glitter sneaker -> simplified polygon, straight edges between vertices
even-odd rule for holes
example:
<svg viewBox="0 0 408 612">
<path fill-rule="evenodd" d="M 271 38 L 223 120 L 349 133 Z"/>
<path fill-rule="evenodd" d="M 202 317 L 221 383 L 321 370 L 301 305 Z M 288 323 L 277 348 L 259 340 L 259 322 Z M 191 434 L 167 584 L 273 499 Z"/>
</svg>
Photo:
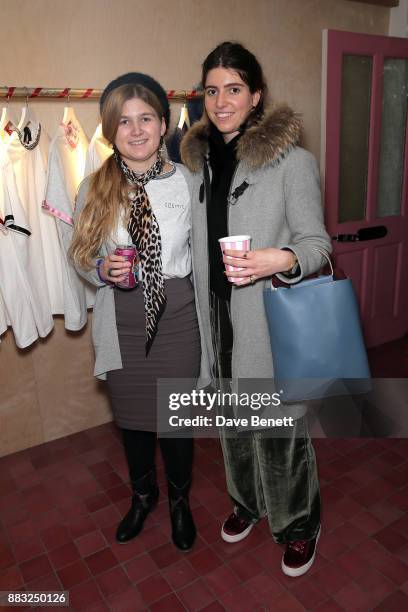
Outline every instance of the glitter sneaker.
<svg viewBox="0 0 408 612">
<path fill-rule="evenodd" d="M 281 567 L 284 574 L 293 577 L 297 577 L 306 573 L 310 568 L 314 562 L 318 540 L 320 536 L 321 527 L 320 526 L 317 535 L 312 540 L 300 540 L 287 543 L 285 552 L 282 559 Z"/>
<path fill-rule="evenodd" d="M 239 518 L 234 511 L 224 522 L 221 531 L 221 536 L 223 540 L 227 542 L 232 543 L 238 542 L 244 539 L 250 532 L 255 524 L 247 522 L 243 519 Z"/>
</svg>

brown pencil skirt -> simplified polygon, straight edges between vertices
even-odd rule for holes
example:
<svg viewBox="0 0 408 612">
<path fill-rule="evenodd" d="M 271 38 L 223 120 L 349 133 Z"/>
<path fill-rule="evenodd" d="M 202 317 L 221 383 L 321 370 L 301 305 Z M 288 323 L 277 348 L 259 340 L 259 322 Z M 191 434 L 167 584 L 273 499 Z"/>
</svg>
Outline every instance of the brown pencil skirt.
<svg viewBox="0 0 408 612">
<path fill-rule="evenodd" d="M 116 319 L 123 369 L 110 371 L 107 375 L 107 386 L 115 422 L 119 427 L 133 430 L 156 431 L 156 384 L 158 378 L 197 378 L 199 373 L 200 357 L 200 340 L 194 300 L 194 291 L 189 277 L 165 280 L 165 289 L 167 300 L 165 310 L 160 320 L 157 333 L 148 356 L 145 355 L 145 313 L 142 286 L 130 291 L 114 289 Z"/>
</svg>

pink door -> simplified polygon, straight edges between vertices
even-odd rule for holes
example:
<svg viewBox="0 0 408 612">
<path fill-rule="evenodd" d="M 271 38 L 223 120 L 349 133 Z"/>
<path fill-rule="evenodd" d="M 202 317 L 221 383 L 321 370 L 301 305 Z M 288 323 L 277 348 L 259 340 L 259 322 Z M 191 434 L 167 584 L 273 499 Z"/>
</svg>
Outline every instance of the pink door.
<svg viewBox="0 0 408 612">
<path fill-rule="evenodd" d="M 367 346 L 375 346 L 403 336 L 408 330 L 408 157 L 407 152 L 408 40 L 404 39 L 328 30 L 324 32 L 323 55 L 326 68 L 323 73 L 325 117 L 323 124 L 323 152 L 326 223 L 333 242 L 336 265 L 344 270 L 352 280 L 359 299 L 364 330 Z"/>
</svg>

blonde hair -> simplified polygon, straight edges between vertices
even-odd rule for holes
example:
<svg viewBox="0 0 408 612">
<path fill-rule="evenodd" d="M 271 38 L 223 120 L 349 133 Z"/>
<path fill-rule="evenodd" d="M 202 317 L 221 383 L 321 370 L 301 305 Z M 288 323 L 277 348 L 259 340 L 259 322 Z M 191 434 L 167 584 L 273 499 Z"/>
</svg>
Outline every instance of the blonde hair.
<svg viewBox="0 0 408 612">
<path fill-rule="evenodd" d="M 88 189 L 83 208 L 75 223 L 73 237 L 69 251 L 70 256 L 76 265 L 85 269 L 90 269 L 104 242 L 108 240 L 117 226 L 121 211 L 124 210 L 124 219 L 127 224 L 130 213 L 130 207 L 128 195 L 132 187 L 126 180 L 112 155 L 103 164 L 100 169 L 91 176 Z M 163 110 L 159 101 L 155 94 L 148 89 L 140 85 L 123 85 L 109 92 L 101 110 L 102 130 L 104 136 L 112 145 L 115 140 L 124 103 L 133 98 L 138 98 L 153 108 L 161 121 L 163 114 Z"/>
</svg>

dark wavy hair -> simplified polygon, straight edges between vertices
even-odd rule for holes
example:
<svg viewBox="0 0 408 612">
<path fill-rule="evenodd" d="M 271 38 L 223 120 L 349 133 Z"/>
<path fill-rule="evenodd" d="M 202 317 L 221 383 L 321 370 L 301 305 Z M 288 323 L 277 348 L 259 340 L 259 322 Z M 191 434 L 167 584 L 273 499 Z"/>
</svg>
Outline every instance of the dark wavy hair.
<svg viewBox="0 0 408 612">
<path fill-rule="evenodd" d="M 247 125 L 257 122 L 262 116 L 264 112 L 268 94 L 268 90 L 261 66 L 255 55 L 238 42 L 227 41 L 218 45 L 205 59 L 202 66 L 202 85 L 205 89 L 206 80 L 209 71 L 215 68 L 222 67 L 236 71 L 244 82 L 248 85 L 250 91 L 253 95 L 257 90 L 261 92 L 260 100 L 251 113 L 248 119 Z"/>
</svg>

